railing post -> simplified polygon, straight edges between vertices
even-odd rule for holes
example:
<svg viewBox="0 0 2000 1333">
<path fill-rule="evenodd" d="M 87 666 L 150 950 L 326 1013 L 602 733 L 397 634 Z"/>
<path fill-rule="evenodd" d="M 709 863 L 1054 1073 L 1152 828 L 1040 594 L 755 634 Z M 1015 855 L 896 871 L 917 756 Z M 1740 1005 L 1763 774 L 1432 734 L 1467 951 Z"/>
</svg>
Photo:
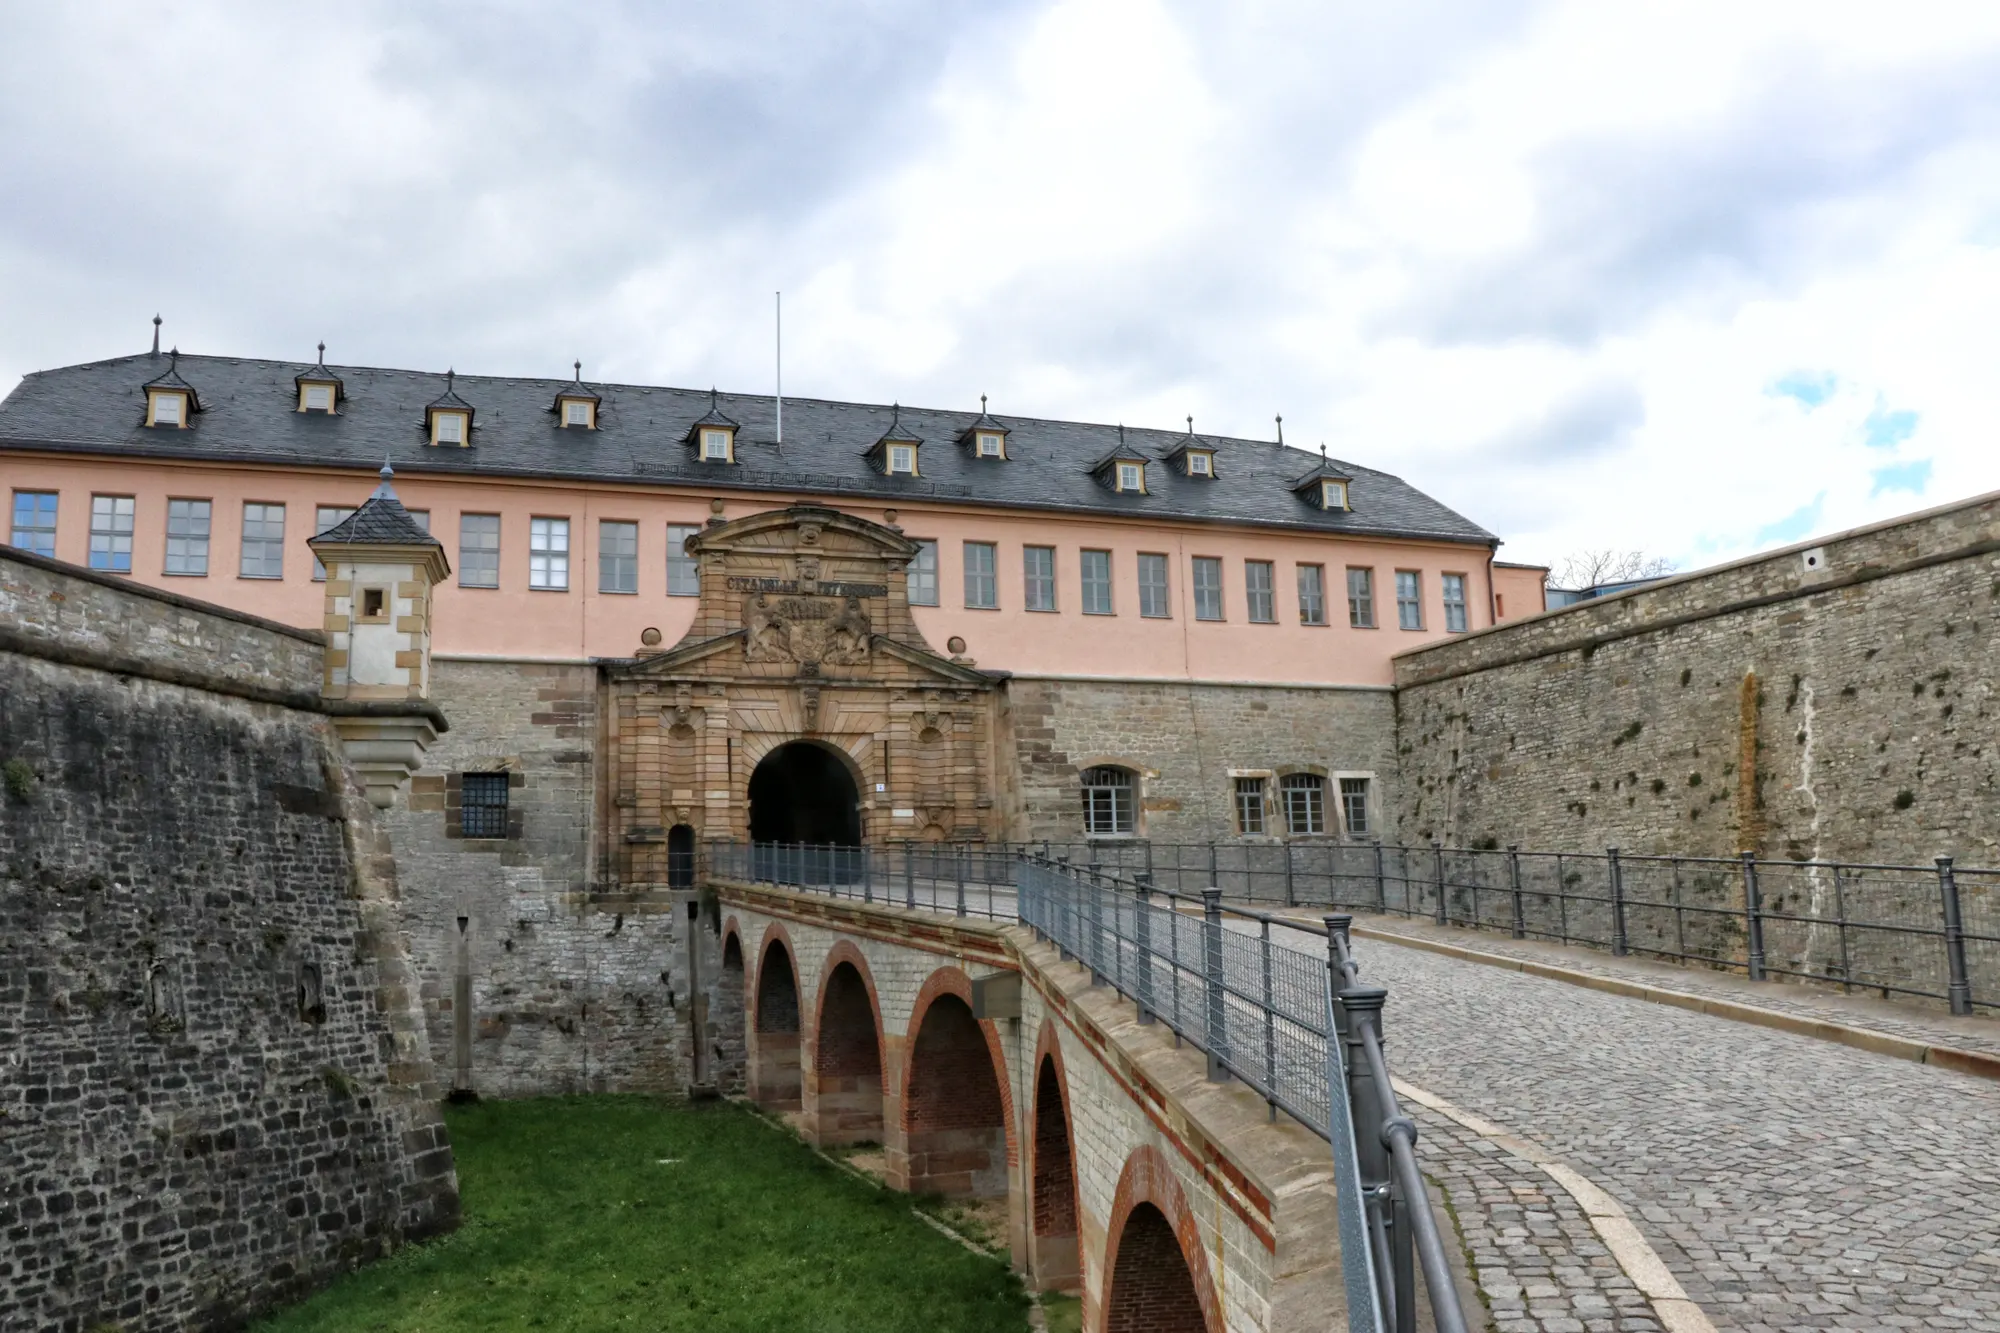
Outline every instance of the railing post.
<svg viewBox="0 0 2000 1333">
<path fill-rule="evenodd" d="M 1525 939 L 1525 919 L 1518 844 L 1511 844 L 1507 847 L 1511 898 L 1511 934 L 1514 939 Z"/>
<path fill-rule="evenodd" d="M 1207 1078 L 1214 1082 L 1226 1081 L 1229 1046 L 1227 1031 L 1227 1010 L 1224 986 L 1222 933 L 1220 902 L 1222 894 L 1220 888 L 1212 886 L 1202 890 L 1204 909 L 1204 974 L 1206 994 L 1206 1022 Z"/>
<path fill-rule="evenodd" d="M 1135 949 L 1138 972 L 1135 986 L 1139 1025 L 1150 1025 L 1155 1021 L 1153 1011 L 1151 941 L 1150 943 L 1152 875 L 1151 870 L 1142 870 L 1135 875 L 1137 904 L 1135 911 Z"/>
<path fill-rule="evenodd" d="M 1376 897 L 1375 908 L 1378 913 L 1386 915 L 1387 910 L 1386 895 L 1386 882 L 1385 851 L 1383 843 L 1378 840 L 1374 845 L 1374 860 Z"/>
<path fill-rule="evenodd" d="M 967 915 L 965 889 L 964 862 L 962 855 L 954 855 L 955 876 L 955 915 L 962 919 Z"/>
<path fill-rule="evenodd" d="M 1766 963 L 1763 932 L 1763 918 L 1754 851 L 1746 850 L 1741 853 L 1746 924 L 1747 966 L 1748 978 L 1753 981 L 1766 980 Z"/>
<path fill-rule="evenodd" d="M 1284 864 L 1284 900 L 1287 907 L 1296 906 L 1294 879 L 1293 846 L 1289 840 L 1283 844 Z"/>
<path fill-rule="evenodd" d="M 1087 918 L 1089 937 L 1085 961 L 1090 973 L 1090 984 L 1094 987 L 1103 985 L 1105 981 L 1103 964 L 1104 958 L 1103 921 L 1104 892 L 1101 876 L 1097 866 L 1093 863 L 1088 884 L 1088 909 Z"/>
<path fill-rule="evenodd" d="M 1346 1050 L 1350 1102 L 1353 1112 L 1363 1197 L 1379 1219 L 1387 1252 L 1380 1256 L 1388 1270 L 1382 1292 L 1385 1316 L 1396 1333 L 1413 1333 L 1415 1325 L 1414 1268 L 1408 1211 L 1411 1204 L 1397 1190 L 1387 1137 L 1389 1090 L 1377 1088 L 1365 1050 L 1364 1030 L 1372 1026 L 1381 1041 L 1380 1016 L 1388 994 L 1383 987 L 1351 984 L 1337 993 L 1337 1009 L 1345 1013 L 1346 1027 L 1342 1035 Z"/>
<path fill-rule="evenodd" d="M 1264 1068 L 1265 1088 L 1269 1117 L 1275 1123 L 1277 1111 L 1277 1071 L 1275 1045 L 1275 1003 L 1273 979 L 1273 959 L 1270 921 L 1266 919 L 1261 922 L 1261 959 L 1263 1006 Z"/>
<path fill-rule="evenodd" d="M 1434 883 L 1436 895 L 1435 924 L 1443 926 L 1450 924 L 1445 895 L 1445 877 L 1442 841 L 1434 839 L 1432 845 L 1434 864 Z"/>
<path fill-rule="evenodd" d="M 1207 853 L 1207 886 L 1219 886 L 1218 861 L 1218 853 L 1217 842 L 1212 839 L 1206 843 Z"/>
<path fill-rule="evenodd" d="M 1612 914 L 1612 928 L 1611 951 L 1614 956 L 1627 956 L 1628 947 L 1625 902 L 1619 847 L 1608 847 L 1607 852 L 1607 865 Z"/>
<path fill-rule="evenodd" d="M 912 842 L 906 838 L 902 843 L 903 857 L 903 874 L 905 906 L 913 911 L 916 907 L 915 874 L 915 861 Z"/>
<path fill-rule="evenodd" d="M 1969 1015 L 1973 1013 L 1960 901 L 1956 884 L 1952 856 L 1936 857 L 1944 922 L 1944 938 L 1948 975 L 1948 996 L 1950 1012 L 1955 1015 Z"/>
</svg>

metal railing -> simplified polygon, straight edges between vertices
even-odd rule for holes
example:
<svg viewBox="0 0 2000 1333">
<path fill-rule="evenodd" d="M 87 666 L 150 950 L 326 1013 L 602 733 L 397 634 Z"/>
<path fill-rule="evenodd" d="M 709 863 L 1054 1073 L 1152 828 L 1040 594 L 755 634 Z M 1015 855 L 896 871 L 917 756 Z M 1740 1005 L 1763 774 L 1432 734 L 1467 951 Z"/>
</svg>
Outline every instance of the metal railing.
<svg viewBox="0 0 2000 1333">
<path fill-rule="evenodd" d="M 777 852 L 771 878 L 827 884 L 838 877 L 812 858 L 865 857 L 874 876 L 884 864 L 927 888 L 966 885 L 975 915 L 993 915 L 992 886 L 1003 883 L 1015 853 L 1029 853 L 1129 879 L 1144 872 L 1158 889 L 1195 895 L 1211 885 L 1238 902 L 1374 912 L 1737 971 L 1757 980 L 1792 978 L 1834 984 L 1848 990 L 1944 1001 L 1955 1014 L 2000 1010 L 2000 871 L 1959 867 L 1947 856 L 1928 866 L 1633 854 L 1614 848 L 1595 853 L 1340 842 L 1231 842 L 1176 844 L 1115 840 L 1076 843 L 892 844 L 877 847 Z"/>
<path fill-rule="evenodd" d="M 1024 923 L 1136 1004 L 1141 1024 L 1159 1023 L 1206 1055 L 1211 1078 L 1235 1078 L 1329 1142 L 1334 1161 L 1350 1333 L 1414 1333 L 1418 1270 L 1439 1333 L 1462 1333 L 1467 1327 L 1442 1238 L 1417 1166 L 1415 1126 L 1397 1104 L 1383 1052 L 1381 1023 L 1386 990 L 1361 984 L 1344 914 L 1326 916 L 1317 924 L 1224 905 L 1219 887 L 1194 895 L 1156 888 L 1143 870 L 1126 876 L 1071 864 L 1027 848 L 910 843 L 876 847 L 711 843 L 707 850 L 712 874 L 776 883 L 845 899 Z M 1323 939 L 1323 954 L 1286 944 L 1287 934 Z"/>
</svg>

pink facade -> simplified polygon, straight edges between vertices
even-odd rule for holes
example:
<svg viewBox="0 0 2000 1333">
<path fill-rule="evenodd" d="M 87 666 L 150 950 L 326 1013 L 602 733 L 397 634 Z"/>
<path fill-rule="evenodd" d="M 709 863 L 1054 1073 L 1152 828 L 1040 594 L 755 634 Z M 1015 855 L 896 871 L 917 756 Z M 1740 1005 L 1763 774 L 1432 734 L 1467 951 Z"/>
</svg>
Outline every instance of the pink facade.
<svg viewBox="0 0 2000 1333">
<path fill-rule="evenodd" d="M 1447 635 L 1446 575 L 1462 577 L 1467 629 L 1492 625 L 1497 591 L 1508 619 L 1540 611 L 1540 573 L 1518 566 L 1493 569 L 1487 545 L 1347 536 L 1187 521 L 1052 514 L 933 502 L 888 509 L 879 501 L 835 505 L 878 522 L 891 512 L 906 535 L 938 543 L 938 605 L 915 607 L 917 624 L 940 653 L 957 637 L 980 668 L 1029 675 L 1384 686 L 1391 682 L 1393 655 Z M 405 470 L 395 482 L 408 508 L 423 512 L 456 568 L 461 514 L 500 516 L 499 588 L 462 588 L 456 571 L 436 593 L 434 649 L 439 655 L 565 661 L 634 655 L 648 627 L 672 645 L 688 627 L 698 599 L 666 595 L 668 524 L 703 524 L 715 497 L 692 489 L 437 475 Z M 89 565 L 92 496 L 133 496 L 131 578 L 302 627 L 320 623 L 323 602 L 307 546 L 318 507 L 360 505 L 375 479 L 350 472 L 171 460 L 135 460 L 11 452 L 0 457 L 0 490 L 21 491 L 57 493 L 56 558 Z M 283 578 L 244 578 L 239 562 L 245 503 L 285 505 Z M 169 499 L 211 501 L 207 575 L 165 573 Z M 534 518 L 567 518 L 569 549 L 566 590 L 529 589 L 529 528 Z M 638 524 L 637 593 L 599 592 L 599 524 L 607 520 Z M 996 545 L 997 609 L 967 607 L 963 546 L 968 541 Z M 1054 547 L 1056 611 L 1023 608 L 1023 549 Z M 1110 552 L 1112 614 L 1084 614 L 1080 605 L 1080 552 Z M 1170 616 L 1140 615 L 1139 554 L 1167 556 Z M 1191 571 L 1197 556 L 1221 559 L 1222 620 L 1197 619 Z M 1274 619 L 1255 623 L 1247 614 L 1246 561 L 1270 561 Z M 1371 570 L 1374 628 L 1353 628 L 1348 603 L 1348 570 Z M 1326 625 L 1301 624 L 1300 565 L 1321 566 Z M 721 514 L 731 519 L 816 496 L 724 493 Z M 1418 574 L 1421 629 L 1400 629 L 1396 574 Z"/>
</svg>

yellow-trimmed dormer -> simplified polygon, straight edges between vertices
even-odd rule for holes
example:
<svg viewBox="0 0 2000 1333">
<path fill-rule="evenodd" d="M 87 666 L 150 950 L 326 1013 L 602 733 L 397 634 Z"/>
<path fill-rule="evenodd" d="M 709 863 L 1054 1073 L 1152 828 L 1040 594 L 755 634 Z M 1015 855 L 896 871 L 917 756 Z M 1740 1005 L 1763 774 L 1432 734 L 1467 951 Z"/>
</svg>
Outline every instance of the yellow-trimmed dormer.
<svg viewBox="0 0 2000 1333">
<path fill-rule="evenodd" d="M 1352 511 L 1350 487 L 1353 479 L 1328 459 L 1322 446 L 1320 463 L 1291 484 L 1294 492 L 1309 504 L 1326 512 L 1343 513 Z"/>
<path fill-rule="evenodd" d="M 318 343 L 319 361 L 295 377 L 297 393 L 297 411 L 303 413 L 320 413 L 330 415 L 337 413 L 344 396 L 344 383 L 324 363 L 325 344 Z"/>
<path fill-rule="evenodd" d="M 429 444 L 435 447 L 471 447 L 475 408 L 455 392 L 455 371 L 448 370 L 446 392 L 425 407 L 425 425 Z"/>
<path fill-rule="evenodd" d="M 712 387 L 710 410 L 692 424 L 686 437 L 686 442 L 695 448 L 697 460 L 704 463 L 724 465 L 736 463 L 734 450 L 741 424 L 720 411 L 718 394 Z"/>
<path fill-rule="evenodd" d="M 1007 461 L 1009 457 L 1008 446 L 1009 427 L 988 413 L 986 396 L 981 394 L 981 414 L 960 433 L 959 441 L 974 460 L 991 461 Z"/>
<path fill-rule="evenodd" d="M 596 430 L 602 398 L 581 381 L 581 364 L 578 360 L 574 365 L 575 379 L 558 391 L 552 408 L 558 428 L 567 429 Z"/>
<path fill-rule="evenodd" d="M 886 476 L 919 477 L 919 456 L 923 439 L 900 422 L 900 405 L 892 405 L 892 421 L 882 437 L 866 452 L 866 456 L 878 472 Z"/>
<path fill-rule="evenodd" d="M 167 370 L 144 385 L 146 408 L 144 423 L 148 428 L 186 429 L 192 426 L 192 417 L 202 410 L 195 388 L 178 374 L 178 352 L 176 347 L 170 354 L 170 364 Z"/>
</svg>

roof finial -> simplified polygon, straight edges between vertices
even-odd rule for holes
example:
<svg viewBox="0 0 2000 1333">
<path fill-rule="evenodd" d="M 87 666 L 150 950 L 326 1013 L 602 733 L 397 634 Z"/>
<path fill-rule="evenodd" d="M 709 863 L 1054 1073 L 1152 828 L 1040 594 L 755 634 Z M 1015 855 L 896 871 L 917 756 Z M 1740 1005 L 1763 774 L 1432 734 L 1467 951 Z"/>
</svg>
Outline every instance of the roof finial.
<svg viewBox="0 0 2000 1333">
<path fill-rule="evenodd" d="M 170 370 L 177 371 L 178 348 L 176 344 L 170 351 Z"/>
<path fill-rule="evenodd" d="M 393 469 L 389 458 L 385 455 L 385 460 L 378 474 L 382 482 L 386 484 L 392 480 L 393 476 Z"/>
<path fill-rule="evenodd" d="M 581 365 L 580 358 L 574 362 L 575 376 L 575 380 L 579 385 L 581 382 Z"/>
<path fill-rule="evenodd" d="M 162 322 L 161 317 L 157 312 L 152 321 L 154 327 L 151 352 L 155 357 L 159 353 L 160 329 Z"/>
<path fill-rule="evenodd" d="M 1282 414 L 1276 415 L 1277 433 L 1277 443 L 1283 445 L 1282 422 Z"/>
<path fill-rule="evenodd" d="M 1192 424 L 1193 420 L 1192 415 L 1190 414 L 1186 417 L 1188 429 L 1188 434 L 1191 438 L 1194 433 Z"/>
<path fill-rule="evenodd" d="M 982 416 L 987 415 L 987 406 L 988 400 L 987 395 L 983 394 L 980 395 L 982 407 Z"/>
<path fill-rule="evenodd" d="M 395 493 L 392 486 L 393 470 L 389 459 L 385 455 L 385 460 L 378 474 L 380 480 L 378 486 L 371 494 L 370 499 L 396 499 Z"/>
<path fill-rule="evenodd" d="M 1320 450 L 1323 466 L 1327 461 L 1327 446 L 1322 442 L 1320 446 Z"/>
<path fill-rule="evenodd" d="M 711 391 L 711 411 L 719 411 L 719 397 L 716 389 L 712 384 Z"/>
<path fill-rule="evenodd" d="M 318 365 L 323 368 L 325 364 L 324 356 L 326 348 L 325 340 L 321 339 L 317 345 L 318 353 Z"/>
<path fill-rule="evenodd" d="M 448 369 L 447 374 L 447 389 L 448 393 L 453 392 L 455 388 L 455 369 Z"/>
</svg>

